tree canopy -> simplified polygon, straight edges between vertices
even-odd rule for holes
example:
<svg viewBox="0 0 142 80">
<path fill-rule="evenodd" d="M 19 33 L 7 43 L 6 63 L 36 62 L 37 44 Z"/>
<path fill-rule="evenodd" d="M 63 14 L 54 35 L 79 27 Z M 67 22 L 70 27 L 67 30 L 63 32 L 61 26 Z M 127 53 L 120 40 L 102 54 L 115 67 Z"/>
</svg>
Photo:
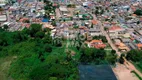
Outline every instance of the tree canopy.
<svg viewBox="0 0 142 80">
<path fill-rule="evenodd" d="M 82 52 L 80 59 L 81 62 L 86 63 L 96 62 L 97 63 L 101 63 L 102 60 L 105 60 L 106 54 L 106 52 L 102 49 L 103 50 L 91 48 L 85 48 L 87 49 L 83 49 Z"/>
<path fill-rule="evenodd" d="M 141 16 L 142 14 L 142 10 L 138 9 L 133 13 L 139 16 Z"/>
<path fill-rule="evenodd" d="M 132 50 L 128 52 L 126 58 L 126 59 L 131 60 L 135 62 L 137 62 L 141 61 L 142 57 L 141 52 L 142 54 L 142 50 Z"/>
</svg>

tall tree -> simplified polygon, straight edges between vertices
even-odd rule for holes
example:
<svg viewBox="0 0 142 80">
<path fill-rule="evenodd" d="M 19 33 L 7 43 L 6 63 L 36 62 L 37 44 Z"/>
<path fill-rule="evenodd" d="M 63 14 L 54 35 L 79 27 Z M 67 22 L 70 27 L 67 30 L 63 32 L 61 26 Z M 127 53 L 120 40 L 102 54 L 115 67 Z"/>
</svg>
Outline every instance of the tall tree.
<svg viewBox="0 0 142 80">
<path fill-rule="evenodd" d="M 35 37 L 35 35 L 37 32 L 42 30 L 42 25 L 40 24 L 31 24 L 30 29 L 30 35 L 33 37 Z"/>
</svg>

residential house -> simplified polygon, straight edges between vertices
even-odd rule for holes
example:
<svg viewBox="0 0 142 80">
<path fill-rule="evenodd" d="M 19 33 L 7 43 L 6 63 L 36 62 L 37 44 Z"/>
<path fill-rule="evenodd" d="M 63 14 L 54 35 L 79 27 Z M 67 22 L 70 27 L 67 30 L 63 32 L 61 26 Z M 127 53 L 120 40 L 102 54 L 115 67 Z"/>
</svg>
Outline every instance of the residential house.
<svg viewBox="0 0 142 80">
<path fill-rule="evenodd" d="M 131 50 L 136 49 L 137 49 L 137 46 L 132 42 L 130 43 L 128 43 L 128 45 Z"/>
<path fill-rule="evenodd" d="M 5 6 L 8 1 L 9 0 L 0 0 L 0 6 Z"/>
<path fill-rule="evenodd" d="M 97 25 L 98 23 L 98 21 L 97 20 L 93 20 L 91 21 L 93 25 Z"/>
<path fill-rule="evenodd" d="M 124 33 L 126 34 L 122 35 L 123 38 L 128 38 L 126 39 L 130 38 L 130 34 L 128 33 Z"/>
<path fill-rule="evenodd" d="M 132 41 L 128 38 L 124 38 L 120 40 L 124 43 L 130 43 Z"/>
<path fill-rule="evenodd" d="M 56 28 L 51 25 L 47 23 L 43 23 L 43 27 L 46 28 L 48 28 L 52 30 Z"/>
<path fill-rule="evenodd" d="M 89 31 L 87 27 L 83 26 L 80 26 L 79 29 L 80 34 L 83 34 L 84 36 L 85 32 L 88 32 Z"/>
<path fill-rule="evenodd" d="M 138 48 L 138 49 L 142 49 L 142 44 L 141 43 L 137 43 L 139 44 L 136 44 Z"/>
<path fill-rule="evenodd" d="M 116 38 L 120 38 L 121 36 L 125 34 L 125 29 L 124 29 L 119 26 L 111 26 L 113 27 L 109 28 L 109 35 L 112 39 Z"/>
<path fill-rule="evenodd" d="M 99 49 L 101 48 L 105 48 L 107 46 L 100 40 L 93 40 L 87 44 L 89 45 L 87 46 Z"/>
<path fill-rule="evenodd" d="M 60 6 L 59 9 L 61 13 L 65 16 L 67 16 L 69 12 L 67 8 L 68 7 L 62 6 Z"/>
<path fill-rule="evenodd" d="M 100 29 L 93 27 L 95 28 L 91 28 L 90 27 L 89 32 L 91 35 L 92 36 L 97 36 L 102 35 L 102 33 Z"/>
<path fill-rule="evenodd" d="M 28 18 L 22 18 L 18 21 L 20 22 L 24 22 L 30 19 Z"/>
<path fill-rule="evenodd" d="M 0 22 L 3 22 L 7 20 L 7 16 L 5 15 L 0 15 Z"/>
<path fill-rule="evenodd" d="M 130 49 L 122 42 L 118 43 L 116 45 L 120 51 L 129 51 Z"/>
</svg>

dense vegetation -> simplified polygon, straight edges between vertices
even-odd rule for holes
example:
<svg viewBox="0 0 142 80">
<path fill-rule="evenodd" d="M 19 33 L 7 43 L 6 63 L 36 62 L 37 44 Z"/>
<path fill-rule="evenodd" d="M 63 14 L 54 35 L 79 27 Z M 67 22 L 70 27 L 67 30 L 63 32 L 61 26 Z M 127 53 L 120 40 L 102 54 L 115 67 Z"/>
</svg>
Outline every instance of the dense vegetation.
<svg viewBox="0 0 142 80">
<path fill-rule="evenodd" d="M 126 57 L 127 59 L 132 61 L 135 62 L 140 62 L 142 60 L 142 56 L 141 53 L 142 55 L 142 50 L 132 50 L 128 52 Z"/>
<path fill-rule="evenodd" d="M 0 60 L 1 60 L 8 57 L 13 58 L 7 61 L 11 62 L 9 63 L 11 64 L 7 67 L 8 73 L 6 73 L 6 77 L 11 77 L 15 80 L 79 80 L 79 73 L 77 68 L 78 64 L 82 63 L 89 64 L 103 64 L 107 63 L 107 61 L 111 64 L 115 64 L 116 58 L 115 51 L 113 51 L 109 54 L 106 54 L 106 51 L 103 49 L 97 49 L 85 47 L 78 46 L 74 46 L 68 47 L 67 45 L 68 41 L 64 39 L 60 38 L 52 38 L 50 35 L 51 30 L 47 28 L 43 29 L 41 24 L 32 24 L 28 29 L 26 28 L 21 31 L 17 31 L 11 32 L 7 31 L 8 27 L 9 26 L 5 25 L 2 27 L 4 28 L 0 27 Z M 44 15 L 44 18 L 50 18 L 49 14 L 51 13 L 55 13 L 55 8 L 51 2 L 47 0 L 44 0 L 45 5 L 46 4 L 44 8 L 46 12 L 46 15 Z M 100 37 L 93 37 L 96 39 L 101 39 L 105 42 L 107 42 L 105 38 L 106 37 L 102 37 L 98 36 Z M 77 40 L 73 43 L 79 43 L 80 46 L 85 41 Z M 54 26 L 56 26 L 56 23 L 53 19 L 52 24 Z M 3 65 L 4 61 L 3 63 L 0 63 L 0 66 Z"/>
<path fill-rule="evenodd" d="M 74 4 L 68 4 L 67 7 L 70 8 L 75 8 L 77 6 Z"/>
<path fill-rule="evenodd" d="M 138 71 L 139 69 L 142 73 L 142 50 L 132 50 L 128 52 L 126 56 L 126 59 L 132 61 L 136 67 L 137 69 L 138 67 Z"/>
<path fill-rule="evenodd" d="M 101 40 L 106 43 L 107 43 L 107 40 L 105 36 L 104 36 L 98 35 L 100 36 L 93 36 L 93 39 L 97 39 Z"/>
<path fill-rule="evenodd" d="M 64 44 L 63 46 L 62 43 L 56 43 L 56 41 L 52 40 L 51 36 L 50 35 L 50 30 L 48 29 L 42 29 L 42 25 L 38 24 L 32 24 L 29 29 L 25 28 L 25 29 L 21 31 L 9 32 L 5 30 L 1 29 L 0 30 L 2 30 L 2 32 L 0 32 L 0 46 L 1 44 L 0 53 L 0 57 L 14 56 L 18 56 L 17 57 L 11 64 L 9 72 L 10 76 L 16 80 L 54 80 L 77 80 L 78 78 L 78 74 L 77 65 L 71 58 L 71 57 L 66 56 Z"/>
<path fill-rule="evenodd" d="M 142 14 L 142 10 L 138 9 L 133 13 L 139 16 L 141 16 Z"/>
<path fill-rule="evenodd" d="M 52 39 L 50 35 L 50 29 L 42 29 L 42 25 L 38 24 L 32 24 L 29 29 L 26 28 L 21 31 L 9 32 L 5 29 L 0 28 L 0 54 L 0 59 L 3 58 L 10 56 L 15 56 L 10 66 L 9 72 L 9 76 L 16 80 L 64 80 L 78 80 L 79 76 L 77 67 L 79 63 L 85 63 L 89 64 L 92 63 L 99 64 L 103 64 L 107 62 L 107 61 L 111 64 L 115 64 L 116 58 L 115 51 L 112 51 L 111 54 L 106 54 L 106 51 L 102 49 L 97 49 L 77 46 L 67 47 L 67 41 L 63 39 L 56 38 Z M 82 42 L 80 41 L 76 41 L 80 44 L 82 44 Z M 76 53 L 73 56 L 72 53 Z"/>
</svg>

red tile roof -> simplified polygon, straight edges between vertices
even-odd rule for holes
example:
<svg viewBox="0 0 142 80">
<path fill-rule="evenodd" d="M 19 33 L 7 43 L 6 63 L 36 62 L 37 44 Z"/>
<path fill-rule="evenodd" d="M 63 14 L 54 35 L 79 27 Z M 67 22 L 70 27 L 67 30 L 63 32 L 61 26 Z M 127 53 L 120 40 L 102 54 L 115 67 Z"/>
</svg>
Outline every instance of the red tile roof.
<svg viewBox="0 0 142 80">
<path fill-rule="evenodd" d="M 93 42 L 97 43 L 96 42 L 98 43 L 103 41 L 100 40 L 92 40 L 91 43 L 95 43 Z"/>
<path fill-rule="evenodd" d="M 140 43 L 138 44 L 137 45 L 138 49 L 142 49 L 142 44 Z"/>
<path fill-rule="evenodd" d="M 26 18 L 21 18 L 19 21 L 19 22 L 23 22 L 30 19 Z"/>
<path fill-rule="evenodd" d="M 98 49 L 103 48 L 107 47 L 106 46 L 101 40 L 92 40 L 90 43 L 91 46 Z"/>
<path fill-rule="evenodd" d="M 85 26 L 80 26 L 79 29 L 88 30 Z"/>
<path fill-rule="evenodd" d="M 97 23 L 98 25 L 98 21 L 96 20 L 92 20 L 92 22 L 91 20 L 92 24 L 96 25 Z"/>
<path fill-rule="evenodd" d="M 123 29 L 119 26 L 112 26 L 112 27 L 108 29 L 111 31 L 119 30 Z"/>
</svg>

